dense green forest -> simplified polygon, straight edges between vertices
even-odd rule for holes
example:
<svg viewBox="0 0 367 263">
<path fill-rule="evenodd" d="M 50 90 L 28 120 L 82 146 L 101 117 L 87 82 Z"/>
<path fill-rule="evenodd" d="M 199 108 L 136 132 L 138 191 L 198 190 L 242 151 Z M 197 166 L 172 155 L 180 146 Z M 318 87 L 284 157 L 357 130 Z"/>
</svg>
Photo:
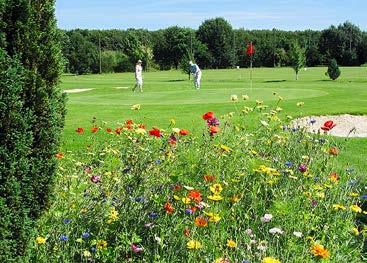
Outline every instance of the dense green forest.
<svg viewBox="0 0 367 263">
<path fill-rule="evenodd" d="M 291 66 L 292 62 L 292 48 L 296 42 L 304 51 L 307 66 L 327 65 L 334 58 L 340 66 L 358 66 L 367 62 L 367 32 L 362 31 L 358 26 L 348 22 L 319 31 L 307 30 L 303 31 L 259 30 L 233 29 L 231 25 L 223 18 L 205 20 L 197 30 L 175 26 L 155 31 L 140 29 L 114 30 L 84 30 L 78 29 L 67 31 L 62 30 L 62 47 L 65 60 L 65 72 L 79 74 L 105 72 L 115 72 L 132 71 L 135 63 L 138 59 L 143 59 L 145 70 L 158 69 L 162 70 L 187 67 L 188 60 L 193 59 L 203 68 L 228 68 L 237 66 L 248 67 L 250 58 L 245 54 L 246 46 L 251 40 L 254 44 L 256 51 L 253 61 L 255 67 L 268 67 Z"/>
</svg>

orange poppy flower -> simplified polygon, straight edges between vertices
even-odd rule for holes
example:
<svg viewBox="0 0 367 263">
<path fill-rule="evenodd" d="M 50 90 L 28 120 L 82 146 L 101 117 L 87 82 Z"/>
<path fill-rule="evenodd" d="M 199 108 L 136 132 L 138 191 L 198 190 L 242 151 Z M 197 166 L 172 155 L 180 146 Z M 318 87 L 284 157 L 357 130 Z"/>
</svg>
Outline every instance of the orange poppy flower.
<svg viewBox="0 0 367 263">
<path fill-rule="evenodd" d="M 121 134 L 122 128 L 119 127 L 115 129 L 115 133 L 119 135 Z"/>
<path fill-rule="evenodd" d="M 59 152 L 55 154 L 55 156 L 57 159 L 61 159 L 64 158 L 64 154 L 61 152 Z"/>
<path fill-rule="evenodd" d="M 128 120 L 124 123 L 127 125 L 132 125 L 133 123 L 133 121 L 129 119 L 130 120 Z"/>
<path fill-rule="evenodd" d="M 340 177 L 339 176 L 336 172 L 334 172 L 329 175 L 329 179 L 334 182 L 335 182 L 339 181 Z"/>
<path fill-rule="evenodd" d="M 189 132 L 190 131 L 183 129 L 179 131 L 179 133 L 181 136 L 185 136 L 189 134 Z"/>
<path fill-rule="evenodd" d="M 202 199 L 201 194 L 200 192 L 196 190 L 193 190 L 189 192 L 188 197 L 198 203 L 201 202 Z"/>
<path fill-rule="evenodd" d="M 195 220 L 195 225 L 199 227 L 206 227 L 208 224 L 208 220 L 206 218 L 202 217 L 196 217 Z"/>
<path fill-rule="evenodd" d="M 92 133 L 96 133 L 99 129 L 98 127 L 92 127 L 91 130 Z"/>
<path fill-rule="evenodd" d="M 166 202 L 164 206 L 164 208 L 168 214 L 172 214 L 173 213 L 175 209 L 174 208 L 171 204 L 172 203 Z"/>
<path fill-rule="evenodd" d="M 191 236 L 189 235 L 191 234 L 189 229 L 187 228 L 185 228 L 183 232 L 183 234 L 187 237 Z"/>
<path fill-rule="evenodd" d="M 182 186 L 178 184 L 174 186 L 174 191 L 178 191 L 181 190 Z"/>
<path fill-rule="evenodd" d="M 340 153 L 339 152 L 338 148 L 334 147 L 331 147 L 329 150 L 329 154 L 332 155 L 336 156 Z"/>
<path fill-rule="evenodd" d="M 76 129 L 76 132 L 80 134 L 84 133 L 84 129 L 80 127 Z"/>
<path fill-rule="evenodd" d="M 205 113 L 202 117 L 204 120 L 206 120 L 214 118 L 214 113 L 212 112 L 209 112 Z"/>
<path fill-rule="evenodd" d="M 106 131 L 107 133 L 111 133 L 112 131 L 112 129 L 111 128 L 107 128 Z"/>
<path fill-rule="evenodd" d="M 212 135 L 219 132 L 220 130 L 220 128 L 216 126 L 211 126 L 209 129 L 211 135 Z"/>
<path fill-rule="evenodd" d="M 213 182 L 215 180 L 215 176 L 211 175 L 204 175 L 204 180 L 207 182 Z"/>
</svg>

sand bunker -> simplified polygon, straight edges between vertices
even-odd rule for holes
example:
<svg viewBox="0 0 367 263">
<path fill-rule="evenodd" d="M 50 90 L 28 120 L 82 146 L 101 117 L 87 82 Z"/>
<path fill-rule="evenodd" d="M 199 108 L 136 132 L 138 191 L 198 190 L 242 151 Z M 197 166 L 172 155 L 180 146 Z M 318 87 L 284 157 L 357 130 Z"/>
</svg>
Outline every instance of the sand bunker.
<svg viewBox="0 0 367 263">
<path fill-rule="evenodd" d="M 89 91 L 94 89 L 71 89 L 69 90 L 64 90 L 65 93 L 79 93 Z"/>
<path fill-rule="evenodd" d="M 367 116 L 358 116 L 346 114 L 341 115 L 327 116 L 310 116 L 301 118 L 294 121 L 294 125 L 304 127 L 310 132 L 317 132 L 321 130 L 322 133 L 325 132 L 320 129 L 326 121 L 331 120 L 337 125 L 328 133 L 331 135 L 341 137 L 367 137 Z"/>
</svg>

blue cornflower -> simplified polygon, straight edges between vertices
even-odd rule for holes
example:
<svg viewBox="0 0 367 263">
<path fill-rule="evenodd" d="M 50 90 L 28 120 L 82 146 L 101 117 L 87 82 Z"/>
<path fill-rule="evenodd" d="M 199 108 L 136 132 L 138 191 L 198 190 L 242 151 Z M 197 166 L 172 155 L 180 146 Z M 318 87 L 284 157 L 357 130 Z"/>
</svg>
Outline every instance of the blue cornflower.
<svg viewBox="0 0 367 263">
<path fill-rule="evenodd" d="M 137 202 L 144 202 L 145 201 L 144 197 L 136 197 L 135 200 Z"/>
<path fill-rule="evenodd" d="M 286 161 L 285 163 L 285 167 L 286 166 L 289 168 L 293 166 L 293 162 L 289 161 Z"/>
<path fill-rule="evenodd" d="M 64 224 L 68 224 L 73 220 L 69 219 L 64 219 L 63 222 Z"/>
<path fill-rule="evenodd" d="M 151 212 L 151 214 L 150 212 L 148 216 L 153 219 L 154 219 L 158 217 L 158 214 L 153 212 Z"/>
<path fill-rule="evenodd" d="M 68 241 L 69 237 L 68 239 L 68 236 L 64 235 L 61 235 L 59 239 L 61 241 Z"/>
<path fill-rule="evenodd" d="M 186 209 L 185 212 L 185 214 L 190 215 L 194 214 L 194 211 L 191 209 Z"/>
<path fill-rule="evenodd" d="M 90 233 L 88 232 L 83 232 L 82 234 L 82 238 L 86 239 L 90 237 Z"/>
</svg>

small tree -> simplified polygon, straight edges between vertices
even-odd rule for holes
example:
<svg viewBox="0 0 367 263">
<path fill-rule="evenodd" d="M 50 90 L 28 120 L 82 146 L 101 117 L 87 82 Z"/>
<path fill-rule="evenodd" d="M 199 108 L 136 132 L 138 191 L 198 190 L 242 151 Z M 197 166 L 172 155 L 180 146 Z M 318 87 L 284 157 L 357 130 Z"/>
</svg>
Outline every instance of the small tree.
<svg viewBox="0 0 367 263">
<path fill-rule="evenodd" d="M 296 74 L 296 80 L 298 80 L 298 78 L 299 70 L 305 66 L 306 59 L 305 50 L 298 45 L 298 43 L 293 43 L 292 48 L 290 51 L 290 59 L 291 65 L 294 70 Z"/>
<path fill-rule="evenodd" d="M 334 59 L 332 59 L 329 64 L 328 69 L 326 73 L 330 78 L 331 80 L 335 80 L 340 76 L 341 72 L 338 65 L 336 60 Z"/>
</svg>

